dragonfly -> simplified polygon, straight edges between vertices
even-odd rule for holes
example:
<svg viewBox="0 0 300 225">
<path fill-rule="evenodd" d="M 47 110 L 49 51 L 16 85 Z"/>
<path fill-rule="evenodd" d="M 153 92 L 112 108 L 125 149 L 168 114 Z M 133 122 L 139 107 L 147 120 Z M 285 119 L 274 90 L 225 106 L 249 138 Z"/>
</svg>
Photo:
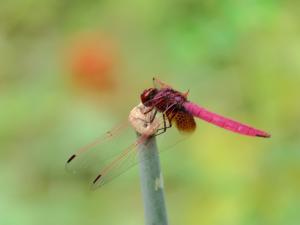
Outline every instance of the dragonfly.
<svg viewBox="0 0 300 225">
<path fill-rule="evenodd" d="M 210 111 L 199 105 L 188 100 L 189 91 L 183 93 L 174 89 L 171 86 L 156 78 L 153 78 L 153 87 L 144 90 L 140 96 L 140 105 L 134 108 L 129 115 L 129 122 L 122 123 L 118 125 L 93 142 L 81 148 L 69 157 L 66 163 L 66 168 L 73 171 L 73 166 L 76 162 L 81 160 L 92 149 L 99 145 L 99 154 L 103 160 L 97 162 L 99 170 L 93 176 L 91 183 L 91 188 L 95 189 L 102 186 L 129 169 L 135 164 L 139 163 L 138 152 L 143 150 L 142 145 L 144 145 L 151 136 L 157 136 L 161 137 L 168 130 L 175 125 L 178 131 L 189 134 L 195 131 L 196 127 L 195 117 L 222 128 L 245 136 L 268 138 L 272 136 L 269 133 L 251 126 L 220 115 Z M 141 135 L 133 142 L 129 144 L 127 148 L 123 149 L 118 149 L 118 153 L 112 153 L 112 147 L 105 151 L 103 146 L 106 144 L 109 146 L 118 141 L 118 137 L 120 137 L 129 124 Z M 175 143 L 164 148 L 172 147 Z"/>
<path fill-rule="evenodd" d="M 227 130 L 244 135 L 258 137 L 269 138 L 270 134 L 262 130 L 257 129 L 253 127 L 231 119 L 225 117 L 210 111 L 199 105 L 195 103 L 188 101 L 187 97 L 189 92 L 182 93 L 174 89 L 169 85 L 155 78 L 154 77 L 154 82 L 158 83 L 161 88 L 156 87 L 147 89 L 142 92 L 141 97 L 141 101 L 145 106 L 150 107 L 150 111 L 154 110 L 154 116 L 158 112 L 162 113 L 164 120 L 164 126 L 161 133 L 163 133 L 175 123 L 176 127 L 181 131 L 188 132 L 193 132 L 196 128 L 196 123 L 194 117 L 201 119 L 207 122 Z"/>
</svg>

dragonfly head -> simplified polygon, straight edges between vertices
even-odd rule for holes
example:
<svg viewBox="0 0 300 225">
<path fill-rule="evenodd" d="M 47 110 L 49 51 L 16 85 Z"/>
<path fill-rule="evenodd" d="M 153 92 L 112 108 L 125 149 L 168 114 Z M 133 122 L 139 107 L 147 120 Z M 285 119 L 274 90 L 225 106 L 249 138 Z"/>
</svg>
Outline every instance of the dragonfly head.
<svg viewBox="0 0 300 225">
<path fill-rule="evenodd" d="M 141 99 L 142 103 L 146 106 L 151 106 L 152 102 L 151 100 L 152 100 L 157 93 L 159 91 L 155 88 L 151 88 L 144 90 L 140 97 L 141 97 Z"/>
</svg>

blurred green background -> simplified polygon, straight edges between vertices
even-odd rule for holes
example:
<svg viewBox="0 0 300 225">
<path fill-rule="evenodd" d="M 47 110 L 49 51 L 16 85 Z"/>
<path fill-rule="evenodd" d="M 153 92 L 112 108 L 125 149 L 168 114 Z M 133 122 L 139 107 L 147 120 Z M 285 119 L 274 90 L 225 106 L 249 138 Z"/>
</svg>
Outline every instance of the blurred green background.
<svg viewBox="0 0 300 225">
<path fill-rule="evenodd" d="M 65 171 L 64 164 L 69 155 L 79 147 L 89 142 L 126 117 L 130 109 L 139 102 L 139 95 L 144 88 L 152 87 L 151 77 L 156 76 L 182 91 L 190 90 L 190 99 L 212 110 L 268 131 L 273 135 L 271 139 L 248 138 L 231 133 L 199 121 L 197 130 L 192 136 L 169 152 L 160 155 L 164 175 L 167 206 L 170 224 L 235 225 L 300 225 L 300 142 L 299 138 L 300 110 L 299 102 L 300 70 L 300 4 L 296 1 L 195 1 L 191 0 L 161 1 L 113 1 L 21 0 L 7 1 L 3 0 L 0 9 L 0 223 L 4 225 L 68 224 L 73 225 L 88 224 L 143 224 L 143 208 L 137 167 L 94 192 L 90 191 L 84 176 L 73 176 Z"/>
</svg>

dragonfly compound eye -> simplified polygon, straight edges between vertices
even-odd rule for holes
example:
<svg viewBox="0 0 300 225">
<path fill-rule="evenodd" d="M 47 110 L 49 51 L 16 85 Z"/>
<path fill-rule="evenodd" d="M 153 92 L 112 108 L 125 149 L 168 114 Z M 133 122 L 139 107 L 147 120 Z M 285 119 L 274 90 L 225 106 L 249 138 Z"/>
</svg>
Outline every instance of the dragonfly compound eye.
<svg viewBox="0 0 300 225">
<path fill-rule="evenodd" d="M 157 93 L 157 89 L 153 88 L 149 88 L 149 89 L 144 90 L 140 97 L 141 97 L 141 101 L 145 106 L 149 106 L 151 105 L 151 101 Z"/>
</svg>

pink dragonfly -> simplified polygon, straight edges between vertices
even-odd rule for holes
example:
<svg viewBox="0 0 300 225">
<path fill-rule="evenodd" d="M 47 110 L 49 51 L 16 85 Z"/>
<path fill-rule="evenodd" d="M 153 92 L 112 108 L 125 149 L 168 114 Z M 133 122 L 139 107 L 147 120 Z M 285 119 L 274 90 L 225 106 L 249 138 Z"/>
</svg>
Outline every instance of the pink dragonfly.
<svg viewBox="0 0 300 225">
<path fill-rule="evenodd" d="M 140 146 L 145 143 L 148 138 L 152 135 L 157 136 L 166 132 L 174 123 L 178 130 L 183 132 L 190 133 L 196 129 L 196 124 L 194 117 L 201 119 L 217 126 L 233 132 L 248 136 L 269 138 L 271 135 L 266 132 L 230 119 L 209 111 L 201 106 L 187 100 L 188 92 L 182 93 L 174 89 L 170 86 L 157 79 L 153 78 L 154 87 L 144 90 L 140 97 L 142 102 L 143 110 L 138 110 L 141 114 L 140 118 L 134 118 L 143 123 L 146 131 L 136 141 L 120 153 L 116 154 L 110 151 L 115 148 L 111 146 L 117 141 L 111 142 L 123 133 L 128 124 L 124 123 L 116 127 L 92 143 L 83 147 L 73 154 L 66 162 L 66 167 L 75 170 L 71 167 L 78 161 L 85 158 L 80 155 L 87 155 L 89 149 L 93 148 L 97 145 L 100 146 L 99 154 L 104 161 L 97 163 L 99 170 L 94 176 L 92 183 L 92 188 L 96 188 L 101 186 L 115 177 L 119 175 L 137 163 L 138 163 L 137 154 L 138 150 L 141 150 Z M 109 147 L 107 151 L 103 150 L 106 143 Z"/>
<path fill-rule="evenodd" d="M 145 90 L 141 95 L 141 101 L 145 106 L 150 107 L 150 111 L 154 110 L 162 113 L 164 120 L 164 125 L 163 132 L 165 132 L 167 128 L 171 127 L 174 122 L 179 130 L 183 131 L 188 132 L 194 131 L 196 127 L 194 117 L 201 119 L 220 127 L 240 134 L 244 135 L 268 138 L 271 135 L 266 132 L 230 119 L 209 111 L 203 107 L 187 100 L 188 93 L 182 93 L 172 88 L 168 85 L 159 80 L 154 78 L 154 81 L 158 83 L 161 87 L 160 89 L 156 88 L 150 88 Z M 166 126 L 166 120 L 169 123 Z"/>
</svg>

